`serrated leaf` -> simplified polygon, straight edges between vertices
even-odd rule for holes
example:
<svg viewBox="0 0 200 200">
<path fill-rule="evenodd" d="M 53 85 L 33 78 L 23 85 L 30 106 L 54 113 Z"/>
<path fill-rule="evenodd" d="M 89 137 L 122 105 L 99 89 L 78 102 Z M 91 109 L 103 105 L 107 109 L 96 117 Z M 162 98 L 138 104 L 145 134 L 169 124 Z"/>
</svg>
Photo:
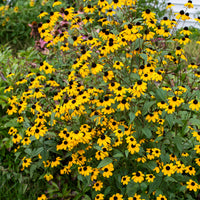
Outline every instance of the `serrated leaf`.
<svg viewBox="0 0 200 200">
<path fill-rule="evenodd" d="M 44 152 L 44 148 L 42 147 L 41 147 L 37 149 L 32 152 L 31 156 L 34 157 L 39 155 L 37 154 L 40 154 L 43 150 Z"/>
<path fill-rule="evenodd" d="M 113 162 L 113 159 L 111 158 L 105 158 L 105 159 L 101 161 L 97 167 L 97 168 L 101 168 L 104 167 L 109 164 Z"/>
</svg>

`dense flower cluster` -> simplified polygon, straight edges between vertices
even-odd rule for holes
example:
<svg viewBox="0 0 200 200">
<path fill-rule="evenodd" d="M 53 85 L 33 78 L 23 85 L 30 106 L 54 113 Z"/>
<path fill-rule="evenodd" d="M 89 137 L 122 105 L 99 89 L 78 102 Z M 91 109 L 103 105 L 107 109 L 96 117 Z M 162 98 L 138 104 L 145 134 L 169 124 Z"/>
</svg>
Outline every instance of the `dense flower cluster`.
<svg viewBox="0 0 200 200">
<path fill-rule="evenodd" d="M 67 176 L 72 173 L 76 173 L 78 177 L 86 177 L 90 184 L 91 196 L 94 200 L 153 199 L 159 200 L 172 199 L 185 199 L 187 192 L 191 199 L 195 199 L 196 192 L 200 187 L 198 180 L 200 162 L 199 158 L 200 148 L 199 142 L 200 138 L 198 121 L 200 105 L 200 100 L 198 91 L 199 65 L 184 55 L 184 45 L 190 42 L 190 32 L 187 26 L 178 32 L 180 39 L 174 37 L 173 31 L 177 24 L 176 20 L 165 17 L 161 20 L 156 19 L 156 15 L 149 9 L 142 12 L 141 18 L 137 18 L 137 0 L 116 0 L 110 1 L 101 0 L 92 2 L 77 10 L 72 7 L 62 8 L 62 1 L 55 1 L 52 5 L 52 13 L 42 11 L 38 17 L 47 21 L 38 25 L 38 31 L 50 52 L 54 52 L 55 58 L 51 63 L 50 57 L 39 62 L 37 67 L 21 75 L 21 78 L 12 85 L 5 89 L 5 93 L 10 95 L 7 113 L 16 117 L 19 126 L 10 128 L 9 133 L 12 137 L 12 141 L 18 147 L 14 150 L 22 153 L 22 171 L 35 163 L 42 161 L 41 169 L 45 172 L 44 178 L 48 181 L 54 179 L 53 168 L 59 169 L 61 176 Z M 36 153 L 26 154 L 28 150 L 33 152 L 36 143 L 41 150 Z M 185 20 L 187 16 L 181 11 L 175 18 Z M 189 0 L 185 7 L 192 8 L 192 3 Z M 48 199 L 44 194 L 37 199 Z M 12 76 L 8 74 L 7 78 L 12 80 Z M 159 45 L 164 41 L 165 46 Z"/>
</svg>

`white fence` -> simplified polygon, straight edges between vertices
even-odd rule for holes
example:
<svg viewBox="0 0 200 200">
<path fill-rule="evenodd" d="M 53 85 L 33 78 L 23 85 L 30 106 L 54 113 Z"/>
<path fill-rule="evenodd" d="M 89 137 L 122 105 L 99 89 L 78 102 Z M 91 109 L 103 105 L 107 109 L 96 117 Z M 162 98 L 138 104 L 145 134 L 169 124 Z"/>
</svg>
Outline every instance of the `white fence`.
<svg viewBox="0 0 200 200">
<path fill-rule="evenodd" d="M 180 22 L 177 28 L 178 28 L 185 26 L 189 26 L 187 27 L 192 26 L 198 28 L 200 28 L 200 23 L 196 22 L 198 21 L 193 20 L 193 19 L 198 17 L 199 15 L 200 17 L 200 0 L 192 0 L 192 4 L 194 5 L 194 8 L 191 8 L 189 9 L 184 6 L 184 4 L 188 2 L 188 0 L 166 0 L 166 3 L 170 2 L 171 3 L 175 5 L 171 8 L 172 10 L 172 14 L 177 13 L 181 12 L 180 11 L 180 10 L 184 10 L 184 11 L 189 13 L 189 15 L 192 19 L 189 20 L 183 21 Z M 175 19 L 175 16 L 174 17 Z"/>
</svg>

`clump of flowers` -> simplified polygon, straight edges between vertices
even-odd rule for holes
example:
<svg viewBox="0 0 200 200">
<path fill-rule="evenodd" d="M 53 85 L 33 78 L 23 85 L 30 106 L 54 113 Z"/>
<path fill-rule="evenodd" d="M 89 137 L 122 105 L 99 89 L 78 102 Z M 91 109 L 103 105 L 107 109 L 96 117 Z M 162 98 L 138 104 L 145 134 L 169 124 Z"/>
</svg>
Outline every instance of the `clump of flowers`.
<svg viewBox="0 0 200 200">
<path fill-rule="evenodd" d="M 13 143 L 17 143 L 20 147 L 16 150 L 25 156 L 28 148 L 32 152 L 29 157 L 22 158 L 24 168 L 42 163 L 39 170 L 44 171 L 44 178 L 48 181 L 53 180 L 59 171 L 61 179 L 75 174 L 80 184 L 88 186 L 89 195 L 91 199 L 127 200 L 136 199 L 195 199 L 200 186 L 198 178 L 200 164 L 199 159 L 200 148 L 199 141 L 199 118 L 200 98 L 198 89 L 199 83 L 195 74 L 199 71 L 197 63 L 189 65 L 193 60 L 185 56 L 183 48 L 186 43 L 178 41 L 173 31 L 177 24 L 176 20 L 169 19 L 166 17 L 159 21 L 151 10 L 147 9 L 142 12 L 142 18 L 137 18 L 137 0 L 125 1 L 120 0 L 111 2 L 99 0 L 86 4 L 81 8 L 68 7 L 63 9 L 61 2 L 55 1 L 52 6 L 52 11 L 44 15 L 40 14 L 39 17 L 47 19 L 45 23 L 41 23 L 38 29 L 41 38 L 51 54 L 38 62 L 36 68 L 31 68 L 29 72 L 25 72 L 12 87 L 18 89 L 18 93 L 7 88 L 6 93 L 10 94 L 9 105 L 7 114 L 18 118 L 18 126 L 10 128 L 9 133 L 13 138 Z M 185 12 L 180 12 L 175 18 L 182 20 L 186 20 Z M 179 34 L 184 37 L 187 32 L 188 43 L 190 35 L 186 27 Z M 161 38 L 166 44 L 161 46 L 156 38 Z M 37 199 L 47 198 L 41 196 Z M 192 7 L 188 3 L 187 8 Z M 39 150 L 35 151 L 35 145 Z"/>
</svg>

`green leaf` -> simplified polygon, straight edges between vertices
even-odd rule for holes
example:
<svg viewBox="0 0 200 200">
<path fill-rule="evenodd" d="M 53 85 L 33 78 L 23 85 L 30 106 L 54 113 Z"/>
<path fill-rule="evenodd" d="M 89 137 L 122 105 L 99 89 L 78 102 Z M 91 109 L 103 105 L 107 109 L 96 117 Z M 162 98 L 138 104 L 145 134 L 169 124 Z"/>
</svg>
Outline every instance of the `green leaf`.
<svg viewBox="0 0 200 200">
<path fill-rule="evenodd" d="M 161 183 L 162 183 L 162 176 L 159 175 L 158 174 L 154 180 L 154 182 L 150 184 L 149 189 L 149 194 L 150 194 L 158 188 L 159 188 Z"/>
<path fill-rule="evenodd" d="M 147 138 L 151 138 L 152 134 L 150 129 L 146 127 L 142 129 L 142 131 L 146 136 Z"/>
<path fill-rule="evenodd" d="M 142 54 L 139 54 L 142 59 L 143 59 L 146 65 L 148 57 L 146 54 L 140 53 Z"/>
<path fill-rule="evenodd" d="M 125 150 L 125 154 L 126 158 L 128 158 L 129 152 L 128 150 Z"/>
<path fill-rule="evenodd" d="M 5 128 L 10 127 L 18 127 L 18 125 L 17 118 L 13 118 L 14 119 L 10 119 L 8 122 L 4 124 L 4 127 L 7 127 Z"/>
<path fill-rule="evenodd" d="M 111 158 L 105 158 L 105 159 L 101 161 L 97 167 L 97 168 L 101 168 L 104 167 L 109 164 L 112 163 L 113 159 Z"/>
<path fill-rule="evenodd" d="M 130 182 L 129 182 L 126 188 L 126 192 L 128 196 L 135 196 L 133 195 L 137 192 L 138 188 L 138 185 L 139 187 L 138 183 L 136 183 L 132 181 Z"/>
<path fill-rule="evenodd" d="M 36 170 L 37 166 L 36 164 L 32 164 L 30 168 L 30 176 L 32 179 L 34 171 Z"/>
<path fill-rule="evenodd" d="M 167 176 L 163 179 L 167 182 L 178 182 L 172 177 Z"/>
<path fill-rule="evenodd" d="M 152 170 L 156 167 L 156 163 L 154 161 L 150 161 L 146 164 L 143 165 L 146 166 L 147 169 L 151 169 Z"/>
<path fill-rule="evenodd" d="M 109 194 L 110 194 L 111 188 L 111 186 L 109 186 L 105 189 L 104 194 L 105 196 Z"/>
<path fill-rule="evenodd" d="M 183 148 L 182 141 L 182 137 L 178 136 L 175 136 L 174 141 L 175 144 L 180 153 L 182 152 Z"/>
<path fill-rule="evenodd" d="M 166 120 L 170 128 L 172 128 L 172 127 L 174 123 L 174 121 L 173 114 L 168 115 L 166 116 Z"/>
<path fill-rule="evenodd" d="M 149 101 L 151 102 L 147 101 L 144 103 L 144 104 L 142 112 L 143 114 L 144 115 L 149 112 L 149 108 L 157 102 L 155 101 Z"/>
<path fill-rule="evenodd" d="M 147 188 L 147 184 L 144 182 L 143 181 L 140 185 L 140 187 L 142 191 L 146 191 Z"/>
<path fill-rule="evenodd" d="M 52 181 L 53 182 L 51 182 L 53 186 L 58 190 L 56 191 L 59 191 L 59 187 L 56 183 Z"/>
<path fill-rule="evenodd" d="M 91 198 L 87 195 L 83 195 L 85 196 L 81 199 L 84 200 L 91 200 Z"/>
<path fill-rule="evenodd" d="M 55 114 L 57 113 L 53 112 L 52 111 L 50 122 L 51 127 L 53 124 L 54 118 L 55 120 Z"/>
<path fill-rule="evenodd" d="M 30 155 L 32 154 L 32 150 L 28 148 L 26 149 L 25 150 L 25 154 L 26 152 L 29 156 Z"/>
<path fill-rule="evenodd" d="M 189 124 L 192 125 L 200 126 L 200 119 L 195 118 L 191 118 L 189 121 Z"/>
<path fill-rule="evenodd" d="M 38 156 L 38 154 L 40 154 L 43 150 L 44 152 L 44 148 L 43 147 L 39 147 L 41 148 L 35 149 L 34 150 L 31 155 L 33 157 Z"/>
<path fill-rule="evenodd" d="M 114 153 L 113 157 L 116 158 L 124 157 L 123 153 L 120 152 L 115 154 Z"/>
<path fill-rule="evenodd" d="M 159 101 L 165 101 L 166 99 L 166 91 L 165 91 L 160 88 L 158 88 L 155 93 L 155 99 L 156 97 L 157 101 L 161 102 Z"/>
<path fill-rule="evenodd" d="M 134 112 L 130 112 L 129 114 L 130 122 L 129 120 L 129 125 L 134 121 L 135 117 L 135 113 Z"/>
<path fill-rule="evenodd" d="M 7 102 L 8 97 L 4 95 L 0 95 L 0 99 L 3 100 L 5 101 L 3 102 Z"/>
<path fill-rule="evenodd" d="M 165 153 L 163 149 L 162 149 L 161 150 L 161 157 L 160 155 L 161 160 L 164 164 L 169 163 L 170 159 L 169 161 L 169 155 Z M 165 145 L 163 145 L 163 148 L 164 148 Z"/>
<path fill-rule="evenodd" d="M 27 117 L 24 117 L 24 120 L 23 125 L 26 129 L 30 127 L 30 125 L 31 127 L 30 122 Z"/>
</svg>

